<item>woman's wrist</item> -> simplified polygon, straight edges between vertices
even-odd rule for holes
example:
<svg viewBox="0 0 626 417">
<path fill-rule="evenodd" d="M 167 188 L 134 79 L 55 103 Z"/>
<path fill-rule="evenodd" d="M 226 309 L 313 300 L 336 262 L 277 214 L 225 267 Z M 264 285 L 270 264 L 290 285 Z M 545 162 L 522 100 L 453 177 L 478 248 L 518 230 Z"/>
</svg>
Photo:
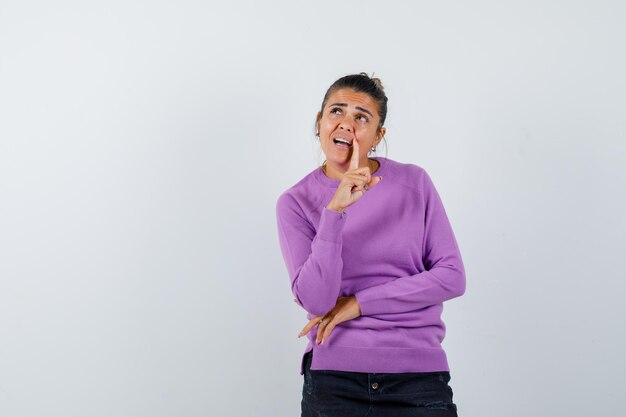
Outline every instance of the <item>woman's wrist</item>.
<svg viewBox="0 0 626 417">
<path fill-rule="evenodd" d="M 328 209 L 339 212 L 340 213 L 344 213 L 342 212 L 346 209 L 335 205 L 331 203 L 330 203 L 325 207 Z"/>
</svg>

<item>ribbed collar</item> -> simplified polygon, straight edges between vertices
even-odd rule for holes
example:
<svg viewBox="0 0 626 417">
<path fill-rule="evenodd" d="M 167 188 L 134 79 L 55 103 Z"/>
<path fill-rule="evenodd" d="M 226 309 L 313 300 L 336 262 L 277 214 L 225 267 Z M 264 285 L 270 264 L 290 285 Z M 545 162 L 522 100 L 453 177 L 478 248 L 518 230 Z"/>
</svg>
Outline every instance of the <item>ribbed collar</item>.
<svg viewBox="0 0 626 417">
<path fill-rule="evenodd" d="M 337 188 L 341 181 L 340 179 L 335 179 L 327 177 L 323 170 L 321 166 L 312 172 L 316 180 L 322 185 L 329 188 Z M 388 158 L 378 156 L 374 157 L 370 157 L 369 159 L 373 159 L 377 161 L 381 166 L 371 175 L 376 176 L 385 176 L 387 169 Z"/>
</svg>

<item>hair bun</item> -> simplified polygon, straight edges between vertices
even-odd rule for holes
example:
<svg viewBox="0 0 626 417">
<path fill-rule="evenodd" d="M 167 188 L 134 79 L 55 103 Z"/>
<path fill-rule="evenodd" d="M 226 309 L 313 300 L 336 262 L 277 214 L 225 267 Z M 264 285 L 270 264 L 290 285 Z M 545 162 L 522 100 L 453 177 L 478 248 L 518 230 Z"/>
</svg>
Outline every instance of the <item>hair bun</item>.
<svg viewBox="0 0 626 417">
<path fill-rule="evenodd" d="M 375 78 L 374 75 L 376 73 L 372 73 L 372 76 L 370 76 L 365 72 L 361 72 L 360 75 L 362 75 L 370 79 L 376 86 L 378 88 L 382 91 L 384 92 L 384 88 L 382 82 L 379 78 Z"/>
</svg>

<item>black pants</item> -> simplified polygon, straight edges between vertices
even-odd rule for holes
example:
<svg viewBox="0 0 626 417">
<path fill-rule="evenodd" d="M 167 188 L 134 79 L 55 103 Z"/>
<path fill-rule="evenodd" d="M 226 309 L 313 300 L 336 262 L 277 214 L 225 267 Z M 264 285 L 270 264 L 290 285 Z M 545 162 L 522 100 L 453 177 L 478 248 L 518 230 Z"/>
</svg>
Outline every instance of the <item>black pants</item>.
<svg viewBox="0 0 626 417">
<path fill-rule="evenodd" d="M 328 370 L 310 370 L 313 351 L 305 353 L 304 364 L 304 380 L 301 405 L 302 417 L 439 417 L 458 417 L 456 405 L 452 402 L 453 392 L 449 385 L 450 375 L 449 371 L 410 373 L 369 373 Z"/>
</svg>

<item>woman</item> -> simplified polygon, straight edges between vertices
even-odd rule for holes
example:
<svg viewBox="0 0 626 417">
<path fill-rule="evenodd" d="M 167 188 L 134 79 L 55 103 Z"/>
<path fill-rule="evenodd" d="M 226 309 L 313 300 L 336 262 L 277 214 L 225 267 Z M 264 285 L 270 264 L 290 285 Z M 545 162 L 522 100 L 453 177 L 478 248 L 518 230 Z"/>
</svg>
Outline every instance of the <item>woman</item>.
<svg viewBox="0 0 626 417">
<path fill-rule="evenodd" d="M 302 416 L 458 416 L 453 400 L 447 357 L 441 345 L 446 328 L 441 318 L 444 301 L 460 296 L 465 292 L 465 272 L 458 245 L 440 198 L 428 174 L 421 166 L 381 157 L 368 157 L 384 137 L 387 99 L 379 79 L 361 73 L 340 78 L 327 91 L 316 119 L 317 133 L 326 161 L 278 197 L 276 208 L 280 247 L 286 264 L 296 302 L 306 310 L 309 321 L 300 334 L 310 339 L 299 367 L 303 378 Z"/>
</svg>

